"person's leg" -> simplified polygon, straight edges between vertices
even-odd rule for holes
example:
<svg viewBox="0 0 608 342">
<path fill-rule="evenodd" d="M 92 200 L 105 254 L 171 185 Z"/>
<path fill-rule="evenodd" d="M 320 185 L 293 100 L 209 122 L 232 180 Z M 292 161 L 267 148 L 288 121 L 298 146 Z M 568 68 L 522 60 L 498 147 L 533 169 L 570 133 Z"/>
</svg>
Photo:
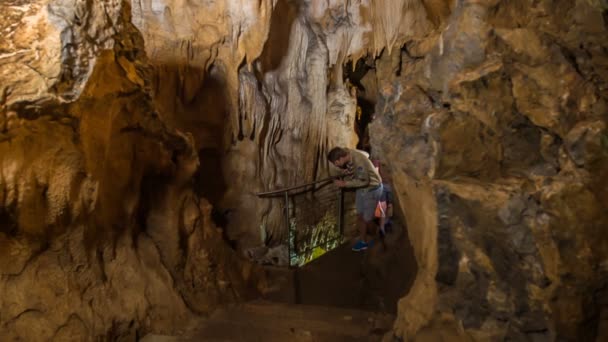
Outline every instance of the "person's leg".
<svg viewBox="0 0 608 342">
<path fill-rule="evenodd" d="M 372 220 L 368 221 L 370 222 L 366 222 L 366 231 L 367 235 L 371 235 L 373 237 L 377 235 L 378 227 L 378 225 Z M 371 239 L 366 236 L 366 241 L 369 241 L 373 239 L 372 237 Z"/>
<path fill-rule="evenodd" d="M 358 228 L 359 234 L 359 240 L 365 242 L 367 242 L 367 224 L 364 218 L 361 214 L 358 214 L 357 217 Z"/>
<path fill-rule="evenodd" d="M 386 217 L 386 209 L 387 205 L 385 201 L 379 201 L 376 207 L 375 215 L 379 220 L 380 235 L 384 235 L 385 233 Z"/>
<path fill-rule="evenodd" d="M 386 202 L 380 201 L 379 200 L 377 205 L 376 203 L 376 211 L 374 215 L 378 220 L 379 225 L 380 229 L 380 234 L 384 234 L 384 228 L 386 213 Z"/>
<path fill-rule="evenodd" d="M 368 247 L 366 230 L 367 232 L 367 224 L 365 220 L 363 215 L 360 213 L 358 213 L 357 218 L 357 222 L 359 233 L 359 237 L 355 244 L 352 246 L 352 250 L 355 251 L 362 251 L 367 249 Z"/>
<path fill-rule="evenodd" d="M 370 239 L 367 237 L 367 233 L 373 236 L 377 235 L 377 229 L 378 227 L 374 220 L 378 202 L 378 196 L 376 195 L 376 191 L 366 191 L 364 198 L 363 215 L 362 215 L 366 225 L 365 230 L 366 237 L 365 241 L 369 243 Z"/>
<path fill-rule="evenodd" d="M 361 241 L 365 241 L 365 235 L 363 231 L 365 228 L 364 212 L 365 210 L 365 193 L 360 189 L 356 191 L 356 197 L 355 201 L 357 217 L 357 230 L 359 233 L 359 238 Z"/>
<path fill-rule="evenodd" d="M 366 232 L 367 227 L 364 216 L 364 206 L 365 202 L 364 194 L 360 189 L 356 193 L 356 201 L 355 206 L 356 204 L 357 220 L 357 227 L 359 234 L 359 238 L 353 246 L 352 249 L 354 251 L 361 251 L 367 249 L 366 238 Z"/>
<path fill-rule="evenodd" d="M 392 226 L 393 208 L 393 204 L 389 202 L 387 202 L 386 216 L 384 225 L 385 229 L 385 232 L 390 233 L 392 230 Z"/>
<path fill-rule="evenodd" d="M 380 186 L 378 189 L 370 191 L 368 190 L 358 190 L 356 195 L 356 204 L 358 216 L 358 220 L 360 223 L 359 229 L 360 239 L 354 247 L 353 245 L 353 250 L 358 251 L 367 249 L 368 245 L 367 232 L 371 231 L 375 236 L 376 232 L 376 226 L 373 221 L 378 200 L 382 190 Z"/>
</svg>

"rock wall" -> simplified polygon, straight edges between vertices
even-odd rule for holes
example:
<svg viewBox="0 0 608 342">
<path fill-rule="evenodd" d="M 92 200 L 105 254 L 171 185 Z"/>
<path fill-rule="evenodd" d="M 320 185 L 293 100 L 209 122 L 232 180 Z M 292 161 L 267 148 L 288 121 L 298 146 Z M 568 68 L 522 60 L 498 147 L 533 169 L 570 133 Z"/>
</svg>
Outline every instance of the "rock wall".
<svg viewBox="0 0 608 342">
<path fill-rule="evenodd" d="M 606 316 L 607 253 L 608 201 L 606 196 L 608 168 L 608 106 L 607 3 L 587 1 L 457 1 L 438 12 L 439 2 L 425 2 L 424 11 L 437 26 L 424 37 L 407 39 L 401 50 L 385 51 L 377 64 L 376 74 L 381 90 L 377 106 L 378 118 L 372 125 L 372 145 L 391 170 L 400 206 L 407 221 L 410 237 L 420 267 L 412 292 L 400 302 L 400 314 L 395 326 L 397 335 L 411 337 L 436 317 L 455 321 L 465 333 L 476 340 L 601 340 L 601 322 Z"/>
<path fill-rule="evenodd" d="M 242 299 L 258 286 L 256 271 L 237 257 L 223 242 L 220 231 L 211 223 L 210 204 L 192 190 L 192 178 L 199 164 L 192 137 L 168 126 L 155 109 L 151 91 L 153 70 L 148 61 L 140 32 L 131 24 L 130 4 L 122 1 L 76 1 L 42 0 L 2 2 L 0 68 L 0 257 L 0 340 L 55 340 L 133 339 L 151 331 L 170 334 L 179 331 L 194 313 L 207 312 L 218 304 Z"/>
</svg>

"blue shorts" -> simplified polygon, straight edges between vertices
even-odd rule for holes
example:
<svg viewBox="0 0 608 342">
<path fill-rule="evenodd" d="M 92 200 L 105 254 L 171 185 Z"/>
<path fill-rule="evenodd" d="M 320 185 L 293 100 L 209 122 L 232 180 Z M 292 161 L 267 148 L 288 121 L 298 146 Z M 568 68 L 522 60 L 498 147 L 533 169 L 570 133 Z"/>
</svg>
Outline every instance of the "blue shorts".
<svg viewBox="0 0 608 342">
<path fill-rule="evenodd" d="M 383 192 L 382 183 L 375 188 L 368 188 L 358 189 L 356 192 L 356 210 L 358 215 L 362 216 L 365 222 L 370 222 L 374 219 L 376 207 L 380 199 Z"/>
</svg>

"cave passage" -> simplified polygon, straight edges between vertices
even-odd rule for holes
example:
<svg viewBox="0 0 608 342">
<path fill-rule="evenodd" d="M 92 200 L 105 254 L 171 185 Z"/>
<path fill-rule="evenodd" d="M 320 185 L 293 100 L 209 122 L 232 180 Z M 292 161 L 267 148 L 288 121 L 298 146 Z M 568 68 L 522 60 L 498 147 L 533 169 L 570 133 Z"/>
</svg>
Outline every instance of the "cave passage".
<svg viewBox="0 0 608 342">
<path fill-rule="evenodd" d="M 358 141 L 356 148 L 371 154 L 371 150 L 369 124 L 373 121 L 375 114 L 376 94 L 373 93 L 373 89 L 366 89 L 363 83 L 366 76 L 374 73 L 374 64 L 367 59 L 360 59 L 353 65 L 353 61 L 348 61 L 344 66 L 343 77 L 350 93 L 356 100 L 356 105 L 355 122 L 353 128 L 358 137 Z"/>
<path fill-rule="evenodd" d="M 210 65 L 206 70 L 198 67 L 177 65 L 157 65 L 154 69 L 154 101 L 167 121 L 174 125 L 183 132 L 192 133 L 200 165 L 193 176 L 193 189 L 197 195 L 207 200 L 212 206 L 212 220 L 219 227 L 225 228 L 227 224 L 226 212 L 221 206 L 221 202 L 228 187 L 223 165 L 225 155 L 224 148 L 224 133 L 229 117 L 229 102 L 224 71 L 221 66 Z"/>
<path fill-rule="evenodd" d="M 335 189 L 330 183 L 322 187 L 316 187 L 314 193 L 290 198 L 290 207 L 293 215 L 288 231 L 287 244 L 273 248 L 263 247 L 261 254 L 254 252 L 247 255 L 254 261 L 262 265 L 274 289 L 263 294 L 260 298 L 275 303 L 300 304 L 329 308 L 355 309 L 396 315 L 399 299 L 407 295 L 417 274 L 417 265 L 403 219 L 395 217 L 391 232 L 382 241 L 376 236 L 377 244 L 364 253 L 351 252 L 351 241 L 356 235 L 356 215 L 354 211 L 354 192 L 346 192 L 343 204 L 342 231 L 338 231 L 334 213 L 339 209 Z M 227 156 L 223 137 L 228 120 L 229 106 L 225 76 L 220 68 L 213 66 L 206 72 L 196 69 L 184 71 L 176 67 L 157 67 L 157 102 L 170 113 L 169 118 L 180 129 L 193 135 L 196 142 L 200 166 L 193 178 L 193 190 L 212 205 L 211 217 L 216 226 L 222 229 L 223 238 L 233 250 L 238 250 L 237 240 L 227 235 L 230 219 L 242 214 L 239 208 L 232 208 L 229 216 L 221 204 L 230 184 L 226 178 L 225 160 Z M 358 138 L 356 149 L 372 153 L 369 125 L 374 118 L 377 99 L 375 80 L 375 64 L 373 59 L 361 59 L 354 64 L 350 62 L 344 65 L 343 80 L 350 95 L 356 102 L 355 119 L 351 128 Z M 264 72 L 279 67 L 283 52 L 274 45 L 275 50 L 262 56 Z M 273 25 L 292 26 L 290 22 L 284 23 L 280 20 L 292 20 L 293 8 L 281 7 L 288 15 L 282 19 L 273 16 Z M 385 184 L 391 186 L 392 178 L 380 160 L 380 172 Z M 289 267 L 281 266 L 281 248 L 286 248 Z M 286 38 L 273 33 L 272 42 Z M 296 244 L 294 235 L 301 240 Z M 207 75 L 197 77 L 200 72 Z"/>
<path fill-rule="evenodd" d="M 290 268 L 266 266 L 273 282 L 278 284 L 277 290 L 265 295 L 264 299 L 271 301 L 331 307 L 338 307 L 396 314 L 398 300 L 407 294 L 417 273 L 417 265 L 402 220 L 397 218 L 393 221 L 390 233 L 382 240 L 376 234 L 374 246 L 364 252 L 355 252 L 351 250 L 352 242 L 358 235 L 356 227 L 356 214 L 354 208 L 354 191 L 344 191 L 343 233 L 337 230 L 335 218 L 331 214 L 336 205 L 336 190 L 330 185 L 316 191 L 315 195 L 296 197 L 291 200 L 290 212 L 295 213 L 290 222 Z M 340 236 L 339 243 L 335 242 L 335 236 Z"/>
<path fill-rule="evenodd" d="M 357 146 L 357 150 L 358 149 L 365 151 L 371 154 L 371 148 L 370 137 L 369 124 L 373 121 L 374 117 L 374 104 L 370 102 L 370 101 L 363 97 L 357 97 L 357 116 L 355 126 L 355 131 L 359 139 Z"/>
<path fill-rule="evenodd" d="M 293 216 L 288 230 L 296 237 L 289 237 L 289 264 L 295 266 L 290 269 L 269 267 L 270 273 L 280 285 L 280 290 L 266 295 L 265 300 L 331 307 L 358 309 L 396 314 L 398 301 L 409 292 L 417 273 L 417 265 L 403 218 L 394 216 L 390 232 L 384 240 L 375 234 L 375 245 L 366 252 L 360 253 L 351 251 L 352 242 L 357 236 L 354 191 L 344 191 L 342 210 L 336 211 L 335 188 L 330 184 L 313 190 L 309 195 L 293 198 L 290 203 Z M 374 120 L 377 98 L 375 78 L 375 61 L 369 58 L 358 60 L 355 64 L 348 62 L 343 67 L 343 82 L 350 96 L 356 100 L 356 111 L 352 129 L 358 136 L 356 148 L 371 154 L 373 148 L 371 144 L 369 124 Z M 384 162 L 376 161 L 384 184 L 392 188 L 392 177 Z M 297 243 L 291 239 L 306 239 L 301 243 L 304 255 L 300 257 Z M 332 212 L 342 216 L 337 222 L 326 214 Z M 336 245 L 334 238 L 336 234 L 342 234 L 344 239 Z M 341 233 L 336 231 L 338 223 L 343 225 Z"/>
</svg>

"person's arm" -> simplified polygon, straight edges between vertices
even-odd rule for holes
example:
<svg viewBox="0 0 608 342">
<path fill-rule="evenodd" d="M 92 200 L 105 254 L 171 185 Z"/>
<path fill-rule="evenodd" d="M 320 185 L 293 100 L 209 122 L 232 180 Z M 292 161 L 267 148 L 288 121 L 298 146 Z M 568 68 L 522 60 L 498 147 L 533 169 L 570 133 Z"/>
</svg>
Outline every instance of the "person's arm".
<svg viewBox="0 0 608 342">
<path fill-rule="evenodd" d="M 329 169 L 329 176 L 331 177 L 335 177 L 343 174 L 343 171 L 339 168 L 332 164 L 330 164 Z"/>
<path fill-rule="evenodd" d="M 364 187 L 368 185 L 369 185 L 370 181 L 369 173 L 367 171 L 363 166 L 358 166 L 354 171 L 353 178 L 350 180 L 344 181 L 344 185 L 345 187 L 354 188 Z"/>
<path fill-rule="evenodd" d="M 330 177 L 337 177 L 341 178 L 347 176 L 352 174 L 346 169 L 342 169 L 337 167 L 333 165 L 330 165 L 329 173 Z M 339 187 L 346 187 L 346 182 L 342 179 L 334 179 L 334 184 Z"/>
</svg>

